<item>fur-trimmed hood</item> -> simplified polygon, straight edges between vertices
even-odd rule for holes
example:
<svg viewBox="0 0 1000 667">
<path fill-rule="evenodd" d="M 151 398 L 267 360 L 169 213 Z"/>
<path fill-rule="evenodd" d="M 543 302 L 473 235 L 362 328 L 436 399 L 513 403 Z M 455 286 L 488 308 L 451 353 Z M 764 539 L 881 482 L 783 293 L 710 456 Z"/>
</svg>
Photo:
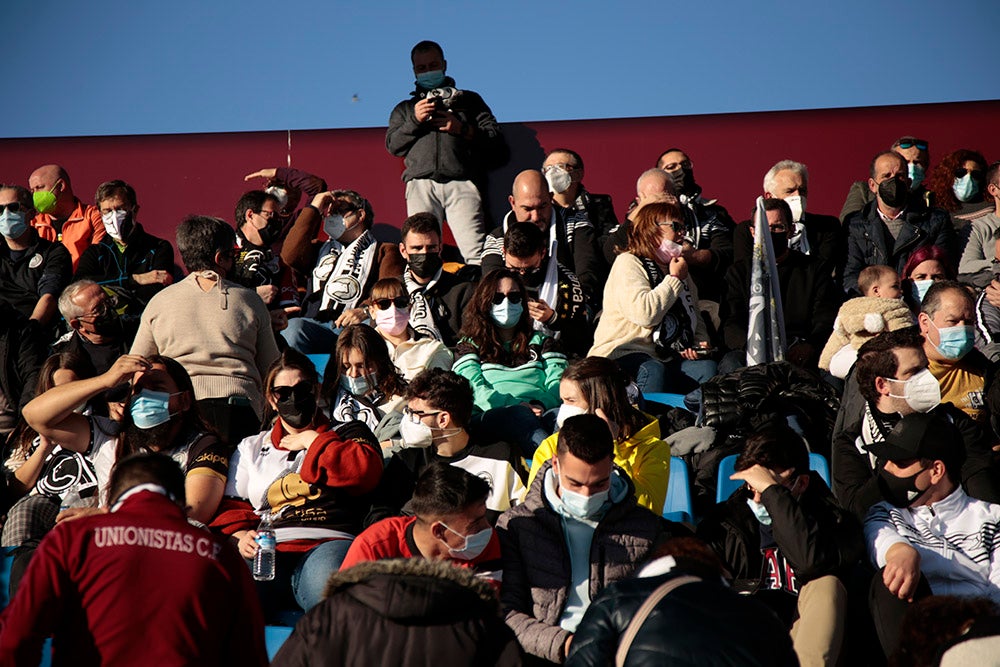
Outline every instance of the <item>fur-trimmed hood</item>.
<svg viewBox="0 0 1000 667">
<path fill-rule="evenodd" d="M 328 580 L 325 597 L 348 595 L 382 615 L 399 621 L 430 620 L 441 622 L 483 614 L 499 615 L 499 603 L 495 589 L 485 580 L 476 576 L 473 571 L 456 566 L 446 561 L 429 560 L 422 558 L 410 558 L 362 562 L 344 571 L 334 573 Z"/>
</svg>

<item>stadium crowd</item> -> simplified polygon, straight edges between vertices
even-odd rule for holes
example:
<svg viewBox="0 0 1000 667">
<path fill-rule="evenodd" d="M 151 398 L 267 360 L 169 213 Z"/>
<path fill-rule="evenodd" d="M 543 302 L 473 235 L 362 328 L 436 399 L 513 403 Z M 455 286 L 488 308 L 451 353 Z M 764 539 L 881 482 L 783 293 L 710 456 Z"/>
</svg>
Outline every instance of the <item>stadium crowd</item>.
<svg viewBox="0 0 1000 667">
<path fill-rule="evenodd" d="M 929 141 L 905 135 L 873 154 L 866 179 L 852 184 L 839 217 L 809 210 L 809 167 L 787 158 L 766 171 L 754 215 L 738 222 L 696 182 L 692 155 L 672 147 L 636 166 L 636 198 L 623 207 L 584 186 L 584 158 L 571 148 L 556 148 L 511 182 L 510 211 L 491 228 L 480 197 L 488 173 L 510 157 L 500 126 L 482 97 L 451 80 L 441 46 L 421 41 L 410 54 L 417 87 L 391 111 L 385 148 L 403 159 L 407 215 L 396 241 L 375 238 L 376 207 L 362 194 L 293 168 L 263 168 L 246 176 L 260 185 L 237 200 L 232 221 L 194 214 L 178 223 L 174 245 L 142 228 L 138 193 L 121 179 L 102 182 L 90 204 L 77 197 L 66 169 L 51 163 L 0 189 L 0 429 L 5 438 L 1 542 L 10 561 L 10 604 L 0 617 L 0 665 L 37 665 L 45 638 L 53 635 L 54 655 L 83 664 L 266 664 L 264 624 L 295 625 L 273 664 L 540 664 L 911 665 L 996 664 L 1000 596 L 1000 164 L 964 148 L 931 162 Z M 274 576 L 251 578 L 253 564 L 266 554 L 273 529 Z M 680 516 L 669 499 L 690 478 L 691 503 Z M 447 223 L 459 247 L 442 245 Z"/>
</svg>

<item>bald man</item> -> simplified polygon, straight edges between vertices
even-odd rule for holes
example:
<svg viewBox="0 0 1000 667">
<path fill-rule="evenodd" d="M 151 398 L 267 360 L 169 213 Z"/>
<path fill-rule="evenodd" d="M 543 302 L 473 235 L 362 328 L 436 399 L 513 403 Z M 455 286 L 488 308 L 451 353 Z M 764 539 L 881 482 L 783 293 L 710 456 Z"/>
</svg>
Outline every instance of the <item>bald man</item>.
<svg viewBox="0 0 1000 667">
<path fill-rule="evenodd" d="M 568 224 L 562 208 L 554 207 L 548 183 L 539 170 L 526 170 L 519 173 L 515 179 L 509 199 L 511 210 L 506 214 L 502 223 L 487 234 L 483 252 L 482 270 L 484 275 L 492 270 L 504 267 L 503 246 L 505 233 L 514 222 L 529 222 L 534 224 L 548 236 L 550 250 L 554 242 L 556 249 L 553 254 L 561 265 L 577 276 L 586 294 L 588 302 L 598 309 L 603 295 L 603 282 L 607 275 L 607 268 L 602 260 L 597 248 L 595 228 L 588 220 L 582 220 L 572 225 Z"/>
<path fill-rule="evenodd" d="M 37 213 L 29 223 L 37 230 L 40 237 L 48 241 L 60 241 L 69 251 L 74 272 L 84 250 L 101 240 L 106 234 L 99 210 L 95 205 L 85 204 L 73 194 L 69 175 L 63 167 L 55 164 L 48 164 L 37 168 L 30 175 L 28 181 Z"/>
</svg>

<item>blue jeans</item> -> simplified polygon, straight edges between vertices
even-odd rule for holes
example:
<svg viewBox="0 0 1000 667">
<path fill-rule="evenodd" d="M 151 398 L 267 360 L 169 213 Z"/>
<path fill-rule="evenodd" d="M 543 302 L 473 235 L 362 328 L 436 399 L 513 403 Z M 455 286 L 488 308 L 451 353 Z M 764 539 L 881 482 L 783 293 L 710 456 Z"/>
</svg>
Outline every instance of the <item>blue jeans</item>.
<svg viewBox="0 0 1000 667">
<path fill-rule="evenodd" d="M 292 573 L 291 582 L 292 589 L 296 602 L 306 611 L 322 601 L 327 582 L 331 574 L 338 571 L 353 540 L 343 539 L 335 539 L 318 545 L 309 550 L 302 558 Z"/>
<path fill-rule="evenodd" d="M 338 333 L 334 328 L 334 322 L 323 322 L 305 317 L 298 317 L 289 319 L 288 327 L 280 332 L 290 347 L 304 354 L 327 354 L 332 353 L 336 344 Z"/>
<path fill-rule="evenodd" d="M 502 440 L 518 446 L 525 457 L 530 459 L 539 445 L 549 434 L 544 427 L 542 420 L 529 408 L 522 405 L 516 405 L 492 409 L 472 418 L 471 428 L 479 441 L 486 443 Z"/>
<path fill-rule="evenodd" d="M 640 352 L 635 352 L 624 355 L 616 360 L 620 368 L 629 376 L 635 379 L 637 385 L 644 394 L 665 392 L 665 369 L 663 363 L 650 355 Z"/>
</svg>

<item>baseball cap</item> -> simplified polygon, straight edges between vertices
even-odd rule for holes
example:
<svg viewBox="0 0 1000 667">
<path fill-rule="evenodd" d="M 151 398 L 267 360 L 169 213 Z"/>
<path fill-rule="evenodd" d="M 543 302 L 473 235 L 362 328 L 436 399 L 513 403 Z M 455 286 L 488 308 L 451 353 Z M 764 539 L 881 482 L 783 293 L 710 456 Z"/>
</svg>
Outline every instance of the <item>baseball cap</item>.
<svg viewBox="0 0 1000 667">
<path fill-rule="evenodd" d="M 882 460 L 899 461 L 918 459 L 941 460 L 947 462 L 961 462 L 965 455 L 963 438 L 961 432 L 951 421 L 945 417 L 932 413 L 915 413 L 904 416 L 885 437 L 883 442 L 869 444 L 868 450 Z"/>
</svg>

